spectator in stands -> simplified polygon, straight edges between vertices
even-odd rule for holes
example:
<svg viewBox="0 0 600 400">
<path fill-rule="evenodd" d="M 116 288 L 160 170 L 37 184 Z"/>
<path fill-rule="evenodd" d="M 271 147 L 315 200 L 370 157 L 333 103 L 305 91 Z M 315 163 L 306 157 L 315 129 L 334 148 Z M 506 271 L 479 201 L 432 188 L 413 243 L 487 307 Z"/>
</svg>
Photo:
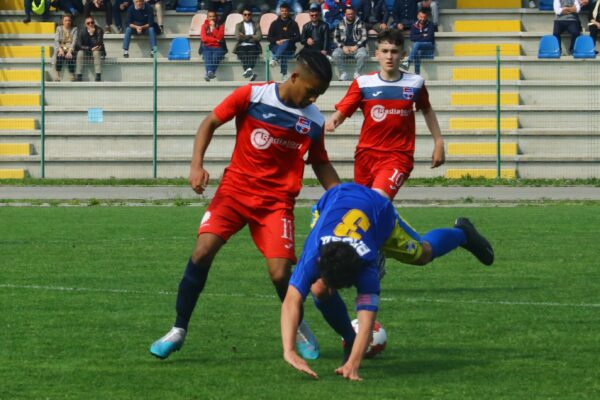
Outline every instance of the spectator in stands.
<svg viewBox="0 0 600 400">
<path fill-rule="evenodd" d="M 236 25 L 235 30 L 235 35 L 238 41 L 235 50 L 232 52 L 235 53 L 242 64 L 244 71 L 242 75 L 252 81 L 253 81 L 257 78 L 257 74 L 253 71 L 257 60 L 262 51 L 260 43 L 262 37 L 262 33 L 259 24 L 252 19 L 252 13 L 249 6 L 244 6 L 242 12 L 243 20 Z"/>
<path fill-rule="evenodd" d="M 289 15 L 289 7 L 286 3 L 280 4 L 280 14 L 278 18 L 271 23 L 268 34 L 268 39 L 272 56 L 270 64 L 273 67 L 280 63 L 280 71 L 282 75 L 282 82 L 287 79 L 288 60 L 292 57 L 295 52 L 296 43 L 300 40 L 299 26 Z"/>
<path fill-rule="evenodd" d="M 55 36 L 54 53 L 55 77 L 55 81 L 60 81 L 60 72 L 65 62 L 72 75 L 71 81 L 75 81 L 75 66 L 77 31 L 77 27 L 73 26 L 73 20 L 71 14 L 66 14 L 62 16 L 62 25 L 57 26 Z"/>
<path fill-rule="evenodd" d="M 321 6 L 324 20 L 328 25 L 330 31 L 333 32 L 339 23 L 343 20 L 344 16 L 344 10 L 352 5 L 350 0 L 324 0 Z"/>
<path fill-rule="evenodd" d="M 83 65 L 89 63 L 93 58 L 93 62 L 95 74 L 95 81 L 97 82 L 101 81 L 101 63 L 106 54 L 103 39 L 104 32 L 100 27 L 96 25 L 92 16 L 90 16 L 85 19 L 85 27 L 79 32 L 76 47 L 77 51 L 76 64 L 76 81 L 82 81 L 82 75 Z"/>
<path fill-rule="evenodd" d="M 113 10 L 112 9 L 111 0 L 88 0 L 85 4 L 84 10 L 84 14 L 85 18 L 89 17 L 92 11 L 105 11 L 105 24 L 104 33 L 111 33 L 112 17 Z"/>
<path fill-rule="evenodd" d="M 217 14 L 214 10 L 207 13 L 207 18 L 201 28 L 202 53 L 205 63 L 206 74 L 204 78 L 207 82 L 215 78 L 215 74 L 218 66 L 225 54 L 224 46 L 224 26 L 217 21 Z"/>
<path fill-rule="evenodd" d="M 438 0 L 423 0 L 418 3 L 418 11 L 424 10 L 431 16 L 431 20 L 436 32 L 438 27 L 439 19 L 439 4 Z"/>
<path fill-rule="evenodd" d="M 132 0 L 114 0 L 113 7 L 113 17 L 117 31 L 117 33 L 123 33 L 123 25 L 121 15 L 122 11 L 126 13 L 128 9 L 132 4 Z"/>
<path fill-rule="evenodd" d="M 126 22 L 126 26 L 123 44 L 123 57 L 128 59 L 129 55 L 128 49 L 132 34 L 134 33 L 138 35 L 144 34 L 148 35 L 151 48 L 151 58 L 155 55 L 154 49 L 156 46 L 156 34 L 153 27 L 154 23 L 153 8 L 142 0 L 134 0 L 134 6 L 128 8 Z"/>
<path fill-rule="evenodd" d="M 410 29 L 412 25 L 416 22 L 417 10 L 417 4 L 416 0 L 395 0 L 392 13 L 393 21 L 393 27 L 401 31 Z"/>
<path fill-rule="evenodd" d="M 156 17 L 155 21 L 157 22 L 159 29 L 160 30 L 155 33 L 158 35 L 164 32 L 164 27 L 163 22 L 164 16 L 164 12 L 161 0 L 145 0 L 146 3 L 151 5 L 155 11 Z"/>
<path fill-rule="evenodd" d="M 600 1 L 597 1 L 594 6 L 590 9 L 589 16 L 589 21 L 588 27 L 590 34 L 596 45 L 598 38 L 598 34 L 600 31 Z"/>
<path fill-rule="evenodd" d="M 316 4 L 312 4 L 309 11 L 310 22 L 304 24 L 301 35 L 301 42 L 306 48 L 321 52 L 322 54 L 327 55 L 331 47 L 330 42 L 330 36 L 327 24 L 320 19 L 320 7 Z"/>
<path fill-rule="evenodd" d="M 55 8 L 73 16 L 73 18 L 77 17 L 79 14 L 83 13 L 83 3 L 79 0 L 55 0 L 50 3 Z"/>
<path fill-rule="evenodd" d="M 289 8 L 291 8 L 295 14 L 298 14 L 303 12 L 303 5 L 302 5 L 300 0 L 278 0 L 275 12 L 280 15 L 280 8 L 282 4 L 287 4 Z"/>
<path fill-rule="evenodd" d="M 434 50 L 435 30 L 433 24 L 428 19 L 428 15 L 424 10 L 418 12 L 417 17 L 417 22 L 411 26 L 410 38 L 413 46 L 409 57 L 409 63 L 415 62 L 415 73 L 420 74 L 420 60 L 423 58 L 433 58 Z"/>
<path fill-rule="evenodd" d="M 25 17 L 22 21 L 23 23 L 27 23 L 31 22 L 31 13 L 42 16 L 43 21 L 47 21 L 49 18 L 50 0 L 24 0 Z"/>
<path fill-rule="evenodd" d="M 236 10 L 238 13 L 242 13 L 243 11 L 247 9 L 251 11 L 255 8 L 260 14 L 264 13 L 271 12 L 271 10 L 275 9 L 275 5 L 273 0 L 266 1 L 262 0 L 246 0 L 248 1 L 238 3 Z"/>
<path fill-rule="evenodd" d="M 556 17 L 554 21 L 553 35 L 557 37 L 559 44 L 561 43 L 561 34 L 566 31 L 571 35 L 571 42 L 569 48 L 569 54 L 573 53 L 574 44 L 576 39 L 581 33 L 581 25 L 578 14 L 580 10 L 581 5 L 579 0 L 554 0 L 553 6 Z"/>
<path fill-rule="evenodd" d="M 361 5 L 361 8 L 357 10 L 357 15 L 365 24 L 367 31 L 374 30 L 379 33 L 387 28 L 387 22 L 389 18 L 389 13 L 385 4 L 384 0 L 364 0 Z"/>
<path fill-rule="evenodd" d="M 233 11 L 233 4 L 232 0 L 207 0 L 206 4 L 208 11 L 213 11 L 216 13 L 221 12 L 220 16 L 218 20 L 218 24 L 222 26 L 224 25 L 228 15 Z"/>
<path fill-rule="evenodd" d="M 367 31 L 362 21 L 356 17 L 354 9 L 350 8 L 346 8 L 344 18 L 340 24 L 336 27 L 335 34 L 335 40 L 337 48 L 333 51 L 332 56 L 336 65 L 338 66 L 339 74 L 339 79 L 342 81 L 349 80 L 349 75 L 346 70 L 345 61 L 351 57 L 356 61 L 353 78 L 355 79 L 359 76 L 361 71 L 368 56 L 365 46 L 367 41 Z"/>
</svg>

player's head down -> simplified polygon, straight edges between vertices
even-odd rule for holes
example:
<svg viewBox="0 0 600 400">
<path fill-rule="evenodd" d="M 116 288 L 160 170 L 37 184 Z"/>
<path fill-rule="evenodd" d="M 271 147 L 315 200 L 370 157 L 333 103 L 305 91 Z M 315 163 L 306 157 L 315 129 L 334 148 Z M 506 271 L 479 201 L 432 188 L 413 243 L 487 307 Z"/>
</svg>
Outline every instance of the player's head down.
<svg viewBox="0 0 600 400">
<path fill-rule="evenodd" d="M 291 85 L 290 93 L 292 102 L 299 107 L 305 107 L 315 102 L 317 98 L 327 90 L 332 78 L 332 70 L 331 65 L 327 57 L 319 52 L 303 48 L 296 57 L 297 62 L 294 70 L 286 84 Z"/>
<path fill-rule="evenodd" d="M 401 31 L 394 29 L 387 29 L 378 34 L 377 39 L 377 48 L 375 56 L 379 62 L 381 69 L 388 72 L 397 71 L 401 62 L 405 55 L 403 48 L 404 46 L 404 37 Z"/>
<path fill-rule="evenodd" d="M 320 257 L 317 263 L 317 266 L 321 274 L 321 277 L 327 286 L 331 288 L 338 289 L 349 287 L 353 284 L 358 273 L 364 262 L 359 256 L 353 247 L 347 243 L 339 242 L 330 242 L 320 247 Z"/>
</svg>

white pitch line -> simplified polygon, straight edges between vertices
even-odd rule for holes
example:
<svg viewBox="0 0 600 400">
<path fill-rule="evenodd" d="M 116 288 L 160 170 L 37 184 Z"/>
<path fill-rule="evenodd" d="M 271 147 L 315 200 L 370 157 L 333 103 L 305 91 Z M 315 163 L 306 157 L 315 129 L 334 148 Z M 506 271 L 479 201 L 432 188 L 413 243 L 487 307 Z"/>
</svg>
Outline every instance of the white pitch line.
<svg viewBox="0 0 600 400">
<path fill-rule="evenodd" d="M 381 301 L 392 302 L 398 301 L 409 303 L 430 303 L 453 304 L 492 305 L 523 306 L 548 307 L 594 308 L 600 308 L 600 304 L 594 303 L 577 303 L 538 302 L 516 301 L 491 301 L 469 300 L 434 299 L 414 298 L 405 298 L 381 297 Z M 170 291 L 159 291 L 155 292 L 124 289 L 96 288 L 83 288 L 56 286 L 30 285 L 0 284 L 0 288 L 12 289 L 44 290 L 70 292 L 96 292 L 107 293 L 130 294 L 159 295 L 176 295 L 176 292 Z M 204 293 L 203 296 L 216 297 L 245 297 L 268 298 L 276 298 L 276 295 L 249 294 L 234 293 Z"/>
</svg>

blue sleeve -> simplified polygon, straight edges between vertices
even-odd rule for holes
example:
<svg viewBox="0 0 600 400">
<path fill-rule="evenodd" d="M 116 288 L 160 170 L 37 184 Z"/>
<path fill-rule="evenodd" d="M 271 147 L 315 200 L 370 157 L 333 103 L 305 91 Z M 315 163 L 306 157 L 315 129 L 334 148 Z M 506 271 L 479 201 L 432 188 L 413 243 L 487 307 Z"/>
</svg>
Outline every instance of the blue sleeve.
<svg viewBox="0 0 600 400">
<path fill-rule="evenodd" d="M 356 285 L 357 293 L 356 303 L 355 307 L 356 311 L 365 310 L 374 312 L 378 311 L 380 288 L 380 283 L 378 270 L 376 265 L 374 264 L 362 269 L 357 279 Z"/>
<path fill-rule="evenodd" d="M 307 256 L 304 252 L 295 268 L 290 279 L 289 285 L 290 285 L 296 288 L 302 296 L 304 300 L 309 293 L 312 285 L 320 276 L 319 272 L 316 265 L 317 256 Z"/>
</svg>

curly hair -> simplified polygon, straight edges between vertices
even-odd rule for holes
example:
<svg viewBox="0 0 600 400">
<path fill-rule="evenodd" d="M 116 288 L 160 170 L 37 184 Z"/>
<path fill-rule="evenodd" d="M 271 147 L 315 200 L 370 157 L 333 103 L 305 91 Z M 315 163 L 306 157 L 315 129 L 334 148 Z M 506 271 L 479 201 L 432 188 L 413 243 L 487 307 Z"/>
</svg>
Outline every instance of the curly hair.
<svg viewBox="0 0 600 400">
<path fill-rule="evenodd" d="M 330 242 L 320 247 L 320 257 L 317 263 L 317 266 L 326 285 L 334 289 L 338 289 L 350 287 L 353 283 L 359 271 L 364 264 L 364 262 L 350 244 L 342 242 Z"/>
</svg>

